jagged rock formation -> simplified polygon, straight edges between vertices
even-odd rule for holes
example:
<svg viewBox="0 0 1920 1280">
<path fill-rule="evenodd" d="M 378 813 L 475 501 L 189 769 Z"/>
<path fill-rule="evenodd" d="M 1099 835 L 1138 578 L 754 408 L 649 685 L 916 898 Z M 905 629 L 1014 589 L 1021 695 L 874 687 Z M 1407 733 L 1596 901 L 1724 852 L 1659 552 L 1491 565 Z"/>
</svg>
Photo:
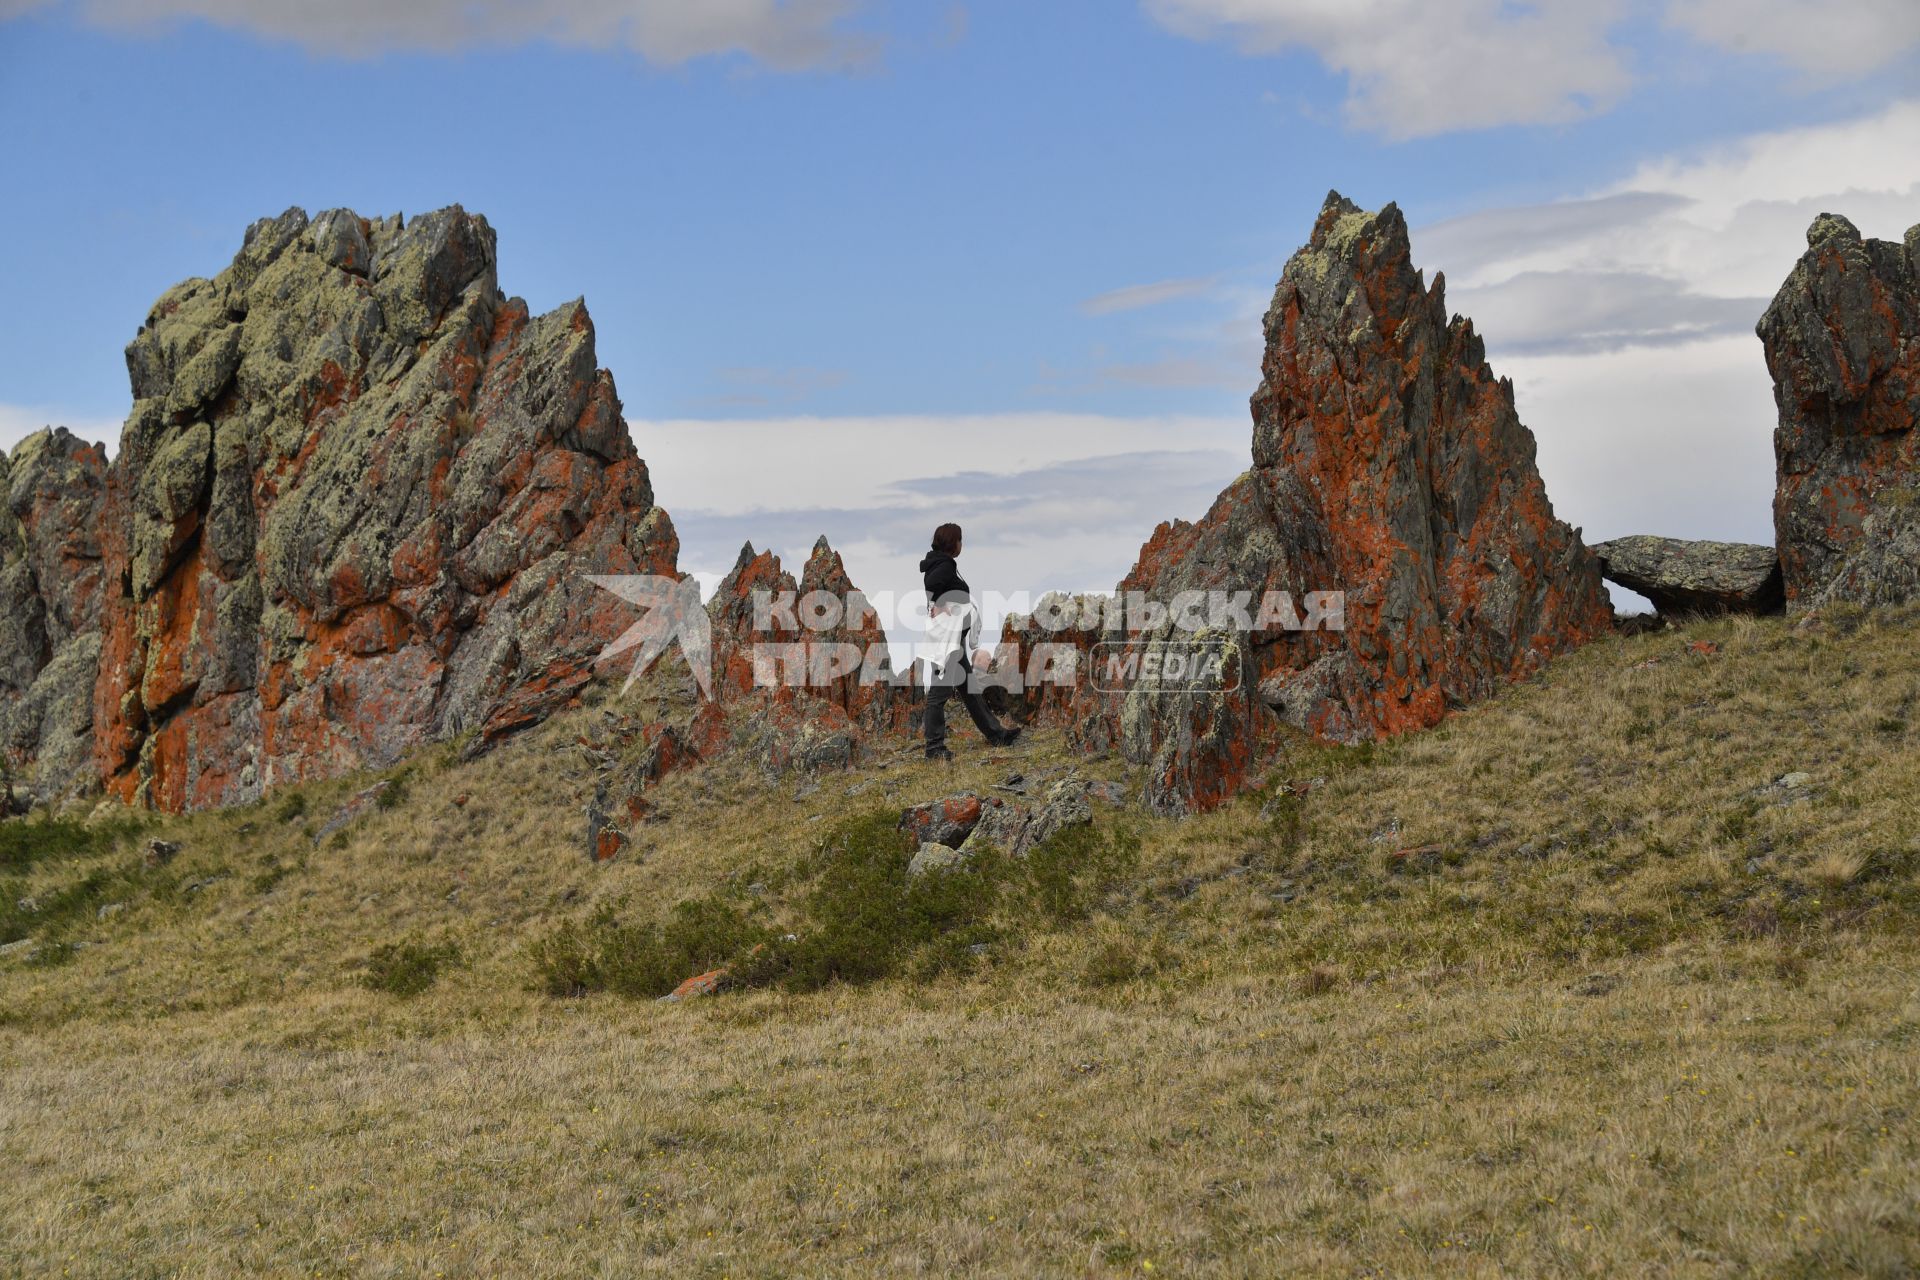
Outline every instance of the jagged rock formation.
<svg viewBox="0 0 1920 1280">
<path fill-rule="evenodd" d="M 1646 597 L 1661 615 L 1740 613 L 1762 615 L 1780 612 L 1784 599 L 1778 554 L 1771 546 L 1633 535 L 1593 545 L 1605 578 Z"/>
<path fill-rule="evenodd" d="M 1202 521 L 1161 525 L 1120 587 L 1164 602 L 1190 590 L 1287 592 L 1298 611 L 1312 592 L 1345 591 L 1344 630 L 1289 630 L 1284 616 L 1187 634 L 1164 622 L 1142 638 L 1196 645 L 1218 656 L 1221 676 L 1212 682 L 1135 679 L 1122 694 L 1075 695 L 1064 704 L 1082 741 L 1116 740 L 1127 758 L 1147 766 L 1146 802 L 1163 812 L 1208 807 L 1244 786 L 1279 720 L 1331 741 L 1352 741 L 1432 725 L 1451 707 L 1480 697 L 1610 628 L 1611 615 L 1595 559 L 1574 530 L 1555 518 L 1536 467 L 1533 437 L 1516 415 L 1510 382 L 1493 376 L 1470 321 L 1449 317 L 1439 275 L 1429 288 L 1413 265 L 1405 222 L 1394 205 L 1370 214 L 1330 194 L 1307 245 L 1288 262 L 1266 316 L 1262 382 L 1252 398 L 1254 466 L 1225 490 Z"/>
<path fill-rule="evenodd" d="M 706 605 L 711 649 L 711 699 L 697 699 L 693 677 L 675 675 L 680 660 L 675 654 L 659 680 L 675 686 L 667 719 L 620 727 L 599 747 L 607 767 L 587 811 L 586 853 L 597 862 L 612 859 L 629 847 L 651 808 L 646 792 L 666 773 L 738 752 L 770 779 L 850 767 L 883 735 L 912 731 L 923 699 L 909 673 L 892 672 L 881 621 L 849 578 L 841 558 L 824 537 L 818 539 L 797 581 L 774 554 L 746 544 Z"/>
<path fill-rule="evenodd" d="M 823 537 L 818 539 L 798 580 L 784 570 L 775 554 L 746 545 L 708 604 L 714 650 L 715 693 L 724 704 L 747 707 L 734 736 L 769 775 L 847 766 L 865 741 L 904 722 L 913 699 L 905 676 L 892 672 L 879 619 L 848 578 L 841 558 Z"/>
<path fill-rule="evenodd" d="M 9 778 L 37 801 L 55 800 L 88 788 L 92 782 L 93 692 L 100 646 L 99 623 L 103 573 L 98 529 L 107 471 L 106 452 L 61 428 L 34 433 L 17 445 L 10 457 L 0 457 L 0 490 L 6 505 L 0 512 L 0 744 Z"/>
<path fill-rule="evenodd" d="M 631 621 L 629 607 L 586 582 L 584 574 L 676 573 L 677 540 L 625 428 L 611 375 L 596 367 L 593 325 L 579 300 L 539 317 L 497 289 L 493 228 L 457 206 L 402 222 L 333 210 L 310 220 L 300 209 L 255 224 L 227 270 L 168 290 L 126 352 L 135 403 L 107 482 L 102 654 L 94 702 L 96 768 L 112 795 L 174 811 L 249 800 L 271 785 L 387 763 L 418 744 L 471 730 L 497 735 L 565 703 L 589 677 L 593 656 Z"/>
<path fill-rule="evenodd" d="M 1797 612 L 1837 603 L 1890 605 L 1920 598 L 1920 467 L 1914 426 L 1920 418 L 1920 225 L 1908 230 L 1902 244 L 1864 238 L 1845 217 L 1822 213 L 1807 230 L 1808 246 L 1757 325 L 1774 383 L 1777 404 L 1775 526 L 1788 609 Z"/>
</svg>

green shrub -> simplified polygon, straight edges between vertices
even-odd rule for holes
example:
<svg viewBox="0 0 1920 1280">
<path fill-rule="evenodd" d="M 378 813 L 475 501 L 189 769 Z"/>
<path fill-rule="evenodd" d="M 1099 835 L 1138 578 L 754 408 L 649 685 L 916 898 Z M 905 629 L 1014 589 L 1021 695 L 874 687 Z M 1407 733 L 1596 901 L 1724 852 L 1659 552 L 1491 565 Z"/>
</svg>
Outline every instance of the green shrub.
<svg viewBox="0 0 1920 1280">
<path fill-rule="evenodd" d="M 733 982 L 749 986 L 781 985 L 795 991 L 812 991 L 835 982 L 859 984 L 905 974 L 923 980 L 971 966 L 981 946 L 1002 937 L 1009 925 L 1055 925 L 1082 919 L 1138 863 L 1139 840 L 1129 832 L 1109 836 L 1089 827 L 1068 828 L 1016 860 L 990 848 L 957 865 L 910 879 L 907 872 L 916 846 L 897 826 L 897 812 L 883 809 L 845 819 L 823 835 L 801 871 L 802 892 L 792 930 L 778 929 L 757 914 L 764 909 L 712 895 L 680 903 L 661 923 L 623 923 L 619 907 L 603 908 L 585 922 L 565 924 L 533 945 L 531 955 L 545 991 L 559 997 L 604 990 L 635 996 L 664 995 L 689 976 L 725 966 Z"/>
<path fill-rule="evenodd" d="M 37 863 L 53 859 L 77 857 L 99 852 L 112 846 L 122 836 L 137 833 L 144 824 L 137 816 L 116 817 L 90 825 L 74 819 L 43 816 L 0 822 L 0 873 L 23 873 Z"/>
<path fill-rule="evenodd" d="M 428 944 L 423 941 L 415 940 L 402 943 L 382 945 L 370 955 L 363 982 L 371 989 L 404 998 L 419 995 L 432 986 L 443 969 L 459 961 L 458 949 L 451 944 Z"/>
<path fill-rule="evenodd" d="M 1065 828 L 1031 849 L 1018 868 L 1023 877 L 1023 905 L 1048 922 L 1065 924 L 1087 918 L 1101 898 L 1137 871 L 1141 846 L 1138 836 L 1130 831 L 1110 832 L 1088 825 Z"/>
<path fill-rule="evenodd" d="M 711 896 L 679 903 L 662 923 L 628 924 L 618 918 L 618 907 L 604 907 L 583 924 L 567 923 L 532 946 L 532 957 L 546 991 L 554 996 L 574 996 L 601 990 L 638 997 L 666 995 L 687 977 L 723 966 L 736 957 L 747 956 L 769 939 L 769 931 L 732 903 Z"/>
<path fill-rule="evenodd" d="M 530 948 L 530 955 L 547 994 L 556 997 L 576 997 L 600 988 L 600 972 L 597 962 L 597 950 L 589 928 L 568 920 L 550 934 L 535 941 Z"/>
<path fill-rule="evenodd" d="M 1005 857 L 989 849 L 963 863 L 910 880 L 906 872 L 916 847 L 909 836 L 897 828 L 897 813 L 883 809 L 845 821 L 823 839 L 816 855 L 821 871 L 803 903 L 804 918 L 794 938 L 769 948 L 747 976 L 748 981 L 780 980 L 792 990 L 815 990 L 832 982 L 865 983 L 909 970 L 924 978 L 971 963 L 973 946 L 991 941 L 995 935 L 992 919 L 1007 879 Z"/>
<path fill-rule="evenodd" d="M 409 773 L 403 770 L 389 779 L 386 786 L 377 793 L 374 799 L 375 809 L 383 811 L 392 810 L 404 804 L 409 795 Z"/>
</svg>

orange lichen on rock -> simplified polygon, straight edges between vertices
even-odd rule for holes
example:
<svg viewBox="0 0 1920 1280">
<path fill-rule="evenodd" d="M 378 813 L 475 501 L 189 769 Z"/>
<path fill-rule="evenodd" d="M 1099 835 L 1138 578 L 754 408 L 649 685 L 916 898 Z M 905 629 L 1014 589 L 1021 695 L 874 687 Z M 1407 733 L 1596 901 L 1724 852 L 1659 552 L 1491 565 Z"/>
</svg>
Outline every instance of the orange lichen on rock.
<svg viewBox="0 0 1920 1280">
<path fill-rule="evenodd" d="M 94 763 L 110 794 L 169 810 L 245 802 L 273 785 L 388 764 L 412 747 L 476 728 L 491 738 L 536 721 L 579 695 L 599 651 L 632 621 L 630 609 L 587 581 L 587 574 L 677 573 L 677 540 L 628 437 L 610 376 L 595 366 L 593 325 L 578 301 L 540 318 L 497 290 L 493 229 L 456 206 L 403 223 L 331 211 L 311 220 L 298 210 L 255 224 L 228 270 L 177 287 L 158 303 L 126 353 L 136 401 L 106 486 L 102 541 L 106 566 L 100 666 L 94 684 Z"/>
<path fill-rule="evenodd" d="M 1552 510 L 1534 463 L 1534 440 L 1515 413 L 1511 384 L 1492 375 L 1470 322 L 1447 315 L 1441 278 L 1428 287 L 1413 265 L 1404 219 L 1393 205 L 1368 214 L 1335 194 L 1322 209 L 1309 244 L 1289 261 L 1267 314 L 1261 384 L 1252 398 L 1254 467 L 1226 489 L 1201 521 L 1157 527 L 1118 590 L 1164 601 L 1190 591 L 1285 593 L 1296 609 L 1319 593 L 1342 593 L 1344 630 L 1263 625 L 1191 631 L 1165 623 L 1140 631 L 1114 625 L 1069 634 L 1071 644 L 1181 644 L 1214 657 L 1217 676 L 1197 683 L 1142 678 L 1109 693 L 1029 693 L 1022 712 L 1033 718 L 1064 720 L 1077 740 L 1094 747 L 1116 740 L 1128 758 L 1148 767 L 1147 804 L 1164 812 L 1209 808 L 1251 783 L 1283 723 L 1327 740 L 1349 742 L 1433 726 L 1451 705 L 1477 699 L 1610 628 L 1611 612 L 1594 557 Z M 1027 642 L 1063 637 L 1028 630 Z"/>
</svg>

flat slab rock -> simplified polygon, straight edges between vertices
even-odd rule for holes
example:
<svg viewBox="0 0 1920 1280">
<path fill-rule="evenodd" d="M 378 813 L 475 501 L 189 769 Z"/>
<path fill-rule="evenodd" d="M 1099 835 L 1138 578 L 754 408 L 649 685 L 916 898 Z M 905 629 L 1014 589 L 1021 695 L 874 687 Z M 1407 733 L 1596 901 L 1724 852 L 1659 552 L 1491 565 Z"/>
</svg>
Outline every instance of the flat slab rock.
<svg viewBox="0 0 1920 1280">
<path fill-rule="evenodd" d="M 1600 558 L 1602 577 L 1647 597 L 1661 614 L 1774 614 L 1783 611 L 1785 601 L 1779 557 L 1771 546 L 1702 540 L 1686 540 L 1648 535 L 1635 535 L 1595 544 L 1592 550 Z"/>
</svg>

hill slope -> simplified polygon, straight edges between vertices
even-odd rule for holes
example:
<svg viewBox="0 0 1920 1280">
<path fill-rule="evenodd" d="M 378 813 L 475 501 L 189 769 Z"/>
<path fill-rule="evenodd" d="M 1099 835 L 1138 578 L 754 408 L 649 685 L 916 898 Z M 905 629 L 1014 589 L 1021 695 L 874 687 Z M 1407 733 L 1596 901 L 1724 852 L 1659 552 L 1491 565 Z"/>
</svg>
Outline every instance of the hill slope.
<svg viewBox="0 0 1920 1280">
<path fill-rule="evenodd" d="M 1743 620 L 1594 644 L 1434 731 L 1367 748 L 1295 748 L 1264 789 L 1186 822 L 1096 802 L 1091 833 L 959 873 L 974 896 L 912 898 L 888 833 L 902 806 L 1024 774 L 1035 793 L 1072 771 L 1139 787 L 1118 761 L 1070 761 L 1048 740 L 993 754 L 970 739 L 951 770 L 904 757 L 887 768 L 773 785 L 740 760 L 663 777 L 633 847 L 604 865 L 583 856 L 581 832 L 608 717 L 657 716 L 670 683 L 559 719 L 475 761 L 447 746 L 392 771 L 280 793 L 257 807 L 193 816 L 0 829 L 0 1124 L 12 1192 L 0 1204 L 9 1270 L 29 1274 L 831 1274 L 918 1273 L 1907 1275 L 1920 1265 L 1916 931 L 1920 923 L 1920 668 L 1909 619 L 1830 617 L 1817 629 Z M 725 953 L 755 986 L 673 1005 L 621 996 L 659 990 L 662 965 Z M 838 929 L 875 950 L 878 981 L 832 979 L 806 941 Z M 342 803 L 388 779 L 337 832 L 326 830 Z M 142 852 L 156 837 L 182 847 L 157 867 Z"/>
</svg>

